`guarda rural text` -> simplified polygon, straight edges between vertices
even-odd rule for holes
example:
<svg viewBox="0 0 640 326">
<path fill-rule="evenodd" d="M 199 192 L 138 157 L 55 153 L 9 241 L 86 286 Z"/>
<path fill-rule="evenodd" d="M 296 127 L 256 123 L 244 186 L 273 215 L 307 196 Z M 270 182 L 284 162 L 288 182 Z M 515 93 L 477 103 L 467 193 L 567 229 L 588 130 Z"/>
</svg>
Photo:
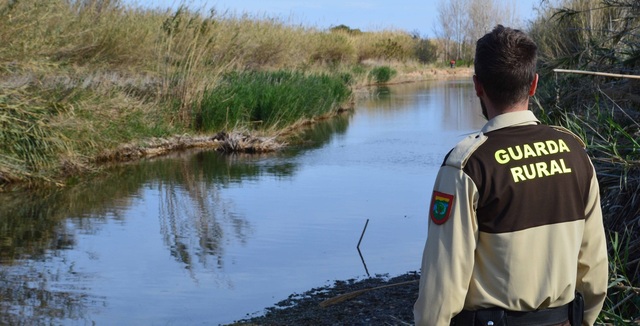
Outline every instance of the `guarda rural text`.
<svg viewBox="0 0 640 326">
<path fill-rule="evenodd" d="M 500 149 L 495 152 L 495 159 L 500 164 L 506 164 L 512 161 L 517 161 L 527 159 L 533 157 L 541 157 L 570 151 L 569 146 L 561 139 L 556 140 L 550 140 L 509 147 L 505 149 Z M 548 161 L 544 161 L 513 167 L 510 170 L 515 183 L 559 174 L 571 173 L 573 171 L 566 166 L 564 159 L 555 159 Z"/>
</svg>

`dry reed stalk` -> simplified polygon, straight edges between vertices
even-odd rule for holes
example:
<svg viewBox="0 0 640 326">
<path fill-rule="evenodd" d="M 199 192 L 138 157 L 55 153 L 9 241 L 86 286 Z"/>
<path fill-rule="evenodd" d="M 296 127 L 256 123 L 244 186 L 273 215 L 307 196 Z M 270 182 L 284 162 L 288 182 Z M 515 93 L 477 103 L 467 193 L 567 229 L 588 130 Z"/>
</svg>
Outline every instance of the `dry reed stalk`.
<svg viewBox="0 0 640 326">
<path fill-rule="evenodd" d="M 418 278 L 417 280 L 414 280 L 397 283 L 391 284 L 375 287 L 358 290 L 339 295 L 332 298 L 327 299 L 321 302 L 319 305 L 324 308 L 333 305 L 352 299 L 362 294 L 367 292 L 385 288 L 393 287 L 411 284 L 420 282 Z"/>
</svg>

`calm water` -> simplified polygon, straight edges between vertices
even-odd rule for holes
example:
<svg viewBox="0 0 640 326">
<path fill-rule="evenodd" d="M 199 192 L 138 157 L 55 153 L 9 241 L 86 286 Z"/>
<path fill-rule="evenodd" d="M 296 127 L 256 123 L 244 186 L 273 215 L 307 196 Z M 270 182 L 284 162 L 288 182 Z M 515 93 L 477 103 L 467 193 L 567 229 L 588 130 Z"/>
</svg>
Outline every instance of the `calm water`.
<svg viewBox="0 0 640 326">
<path fill-rule="evenodd" d="M 352 114 L 333 119 L 299 135 L 286 152 L 256 156 L 223 156 L 213 152 L 187 152 L 115 168 L 107 174 L 63 190 L 36 193 L 0 194 L 0 324 L 147 325 L 218 325 L 244 318 L 296 293 L 332 283 L 336 279 L 363 278 L 380 274 L 396 275 L 418 270 L 426 233 L 428 203 L 433 180 L 445 154 L 464 135 L 481 127 L 480 109 L 471 84 L 466 81 L 441 81 L 372 89 Z M 361 244 L 362 260 L 356 247 L 366 221 L 370 220 Z"/>
</svg>

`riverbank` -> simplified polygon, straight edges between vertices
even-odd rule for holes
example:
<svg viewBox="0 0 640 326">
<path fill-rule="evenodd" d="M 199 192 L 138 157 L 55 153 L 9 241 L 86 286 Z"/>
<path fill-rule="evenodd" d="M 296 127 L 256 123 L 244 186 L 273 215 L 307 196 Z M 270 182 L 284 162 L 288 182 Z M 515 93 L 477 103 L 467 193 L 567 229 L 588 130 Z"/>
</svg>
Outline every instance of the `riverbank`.
<svg viewBox="0 0 640 326">
<path fill-rule="evenodd" d="M 431 67 L 424 69 L 408 70 L 400 73 L 386 83 L 364 83 L 353 86 L 354 97 L 351 102 L 339 107 L 332 112 L 308 119 L 303 119 L 281 129 L 272 130 L 268 133 L 237 130 L 226 132 L 221 131 L 211 135 L 192 135 L 186 134 L 163 138 L 153 138 L 120 145 L 113 149 L 101 152 L 96 158 L 96 162 L 126 162 L 138 159 L 165 155 L 173 151 L 194 148 L 207 148 L 224 152 L 265 153 L 279 150 L 287 146 L 287 138 L 301 129 L 311 126 L 316 122 L 330 118 L 338 114 L 343 114 L 351 111 L 360 97 L 368 96 L 366 89 L 370 87 L 395 85 L 406 83 L 412 83 L 430 80 L 438 80 L 472 78 L 473 68 L 466 67 L 462 68 L 442 68 Z"/>
<path fill-rule="evenodd" d="M 70 178 L 76 179 L 88 174 L 98 173 L 103 166 L 163 155 L 176 151 L 197 147 L 226 152 L 262 153 L 276 151 L 287 146 L 287 138 L 317 121 L 350 111 L 361 96 L 368 96 L 368 87 L 416 82 L 435 79 L 470 78 L 473 71 L 469 68 L 440 68 L 418 65 L 397 65 L 392 68 L 396 74 L 386 82 L 371 83 L 370 79 L 354 82 L 350 87 L 352 94 L 346 103 L 335 103 L 327 112 L 309 116 L 306 112 L 300 114 L 308 117 L 288 122 L 278 121 L 279 128 L 250 128 L 241 125 L 232 129 L 218 128 L 209 133 L 182 127 L 169 121 L 157 122 L 149 103 L 138 102 L 140 109 L 134 108 L 132 112 L 125 111 L 86 114 L 95 110 L 92 106 L 82 107 L 83 103 L 48 103 L 46 97 L 37 97 L 29 103 L 21 103 L 19 98 L 27 95 L 16 92 L 6 96 L 0 95 L 0 107 L 9 107 L 8 116 L 26 121 L 6 128 L 5 137 L 8 154 L 0 157 L 0 191 L 20 187 L 28 187 L 44 185 L 65 185 Z M 300 94 L 301 99 L 311 97 Z M 52 109 L 56 116 L 50 117 Z M 371 61 L 371 65 L 380 64 Z M 283 94 L 283 98 L 291 95 Z M 35 122 L 36 128 L 31 127 Z"/>
<path fill-rule="evenodd" d="M 266 308 L 264 315 L 248 317 L 228 325 L 238 326 L 277 325 L 388 325 L 413 325 L 413 305 L 418 295 L 418 288 L 419 274 L 415 272 L 409 272 L 395 277 L 378 276 L 360 280 L 335 281 L 333 285 L 311 289 L 303 293 L 295 293 L 271 307 Z M 346 295 L 347 299 L 341 300 L 341 295 Z"/>
</svg>

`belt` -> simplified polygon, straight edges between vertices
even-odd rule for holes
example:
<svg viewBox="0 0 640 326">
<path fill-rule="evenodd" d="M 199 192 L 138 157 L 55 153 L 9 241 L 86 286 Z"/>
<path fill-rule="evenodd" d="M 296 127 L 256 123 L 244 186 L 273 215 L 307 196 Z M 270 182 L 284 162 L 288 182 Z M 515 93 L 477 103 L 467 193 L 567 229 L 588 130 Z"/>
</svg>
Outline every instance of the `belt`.
<svg viewBox="0 0 640 326">
<path fill-rule="evenodd" d="M 515 326 L 544 326 L 560 324 L 567 321 L 569 316 L 569 304 L 560 307 L 524 312 L 512 311 L 495 308 L 484 309 L 475 311 L 464 310 L 453 318 L 451 325 L 462 326 L 468 325 L 473 326 L 480 325 L 484 326 L 499 325 L 502 318 L 502 325 Z"/>
</svg>

